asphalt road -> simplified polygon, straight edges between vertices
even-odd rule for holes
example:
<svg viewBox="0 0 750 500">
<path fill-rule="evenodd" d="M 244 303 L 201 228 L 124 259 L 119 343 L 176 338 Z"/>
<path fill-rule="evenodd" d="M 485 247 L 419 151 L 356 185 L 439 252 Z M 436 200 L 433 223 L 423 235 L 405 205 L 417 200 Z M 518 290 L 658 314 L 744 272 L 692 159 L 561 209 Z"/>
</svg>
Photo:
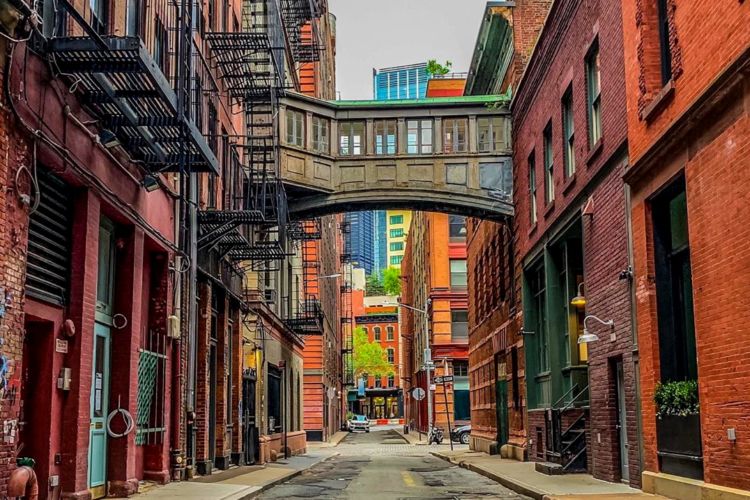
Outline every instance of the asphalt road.
<svg viewBox="0 0 750 500">
<path fill-rule="evenodd" d="M 335 450 L 340 454 L 317 465 L 291 480 L 267 491 L 259 498 L 266 499 L 396 499 L 402 500 L 421 499 L 480 499 L 491 498 L 514 499 L 528 499 L 482 476 L 458 467 L 431 455 L 427 446 L 409 445 L 392 429 L 374 430 L 369 433 L 350 434 Z"/>
</svg>

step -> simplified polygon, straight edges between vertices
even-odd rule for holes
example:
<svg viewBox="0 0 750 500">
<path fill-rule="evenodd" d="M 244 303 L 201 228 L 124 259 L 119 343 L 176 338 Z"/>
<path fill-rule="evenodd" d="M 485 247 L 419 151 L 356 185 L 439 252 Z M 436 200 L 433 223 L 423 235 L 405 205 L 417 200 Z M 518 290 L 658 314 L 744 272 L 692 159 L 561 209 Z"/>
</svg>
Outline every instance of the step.
<svg viewBox="0 0 750 500">
<path fill-rule="evenodd" d="M 549 462 L 535 462 L 535 471 L 548 475 L 562 475 L 566 473 L 562 465 Z"/>
</svg>

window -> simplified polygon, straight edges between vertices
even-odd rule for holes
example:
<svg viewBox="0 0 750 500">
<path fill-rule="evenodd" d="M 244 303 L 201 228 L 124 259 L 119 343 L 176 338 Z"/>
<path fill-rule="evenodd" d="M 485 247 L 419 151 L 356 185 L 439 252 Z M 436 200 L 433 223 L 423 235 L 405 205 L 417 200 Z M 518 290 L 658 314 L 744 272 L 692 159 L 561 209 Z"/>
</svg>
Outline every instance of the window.
<svg viewBox="0 0 750 500">
<path fill-rule="evenodd" d="M 362 327 L 364 332 L 368 339 L 369 341 L 369 331 L 368 327 L 364 326 L 365 327 Z"/>
<path fill-rule="evenodd" d="M 447 119 L 443 120 L 443 149 L 445 153 L 467 152 L 467 136 L 468 120 L 465 118 L 459 118 L 457 119 Z"/>
<path fill-rule="evenodd" d="M 228 0 L 223 0 L 223 10 L 222 27 L 224 32 L 229 32 L 229 21 L 231 14 L 230 4 Z"/>
<path fill-rule="evenodd" d="M 429 119 L 425 120 L 407 120 L 407 154 L 429 154 L 433 152 L 433 121 Z"/>
<path fill-rule="evenodd" d="M 376 341 L 380 341 L 381 339 L 381 335 L 382 331 L 381 327 L 377 326 L 373 328 L 374 334 L 374 340 Z"/>
<path fill-rule="evenodd" d="M 395 361 L 395 351 L 393 348 L 389 348 L 386 350 L 387 354 L 387 359 L 388 363 L 393 364 Z"/>
<path fill-rule="evenodd" d="M 504 125 L 502 117 L 485 117 L 477 119 L 477 147 L 479 152 L 491 152 L 500 150 L 503 143 L 503 137 Z"/>
<path fill-rule="evenodd" d="M 380 155 L 395 155 L 397 152 L 397 122 L 394 120 L 377 120 L 374 122 L 375 140 L 375 154 Z"/>
<path fill-rule="evenodd" d="M 466 221 L 465 217 L 461 216 L 453 215 L 449 215 L 449 237 L 451 242 L 460 242 L 466 240 L 467 230 L 466 225 Z"/>
<path fill-rule="evenodd" d="M 286 140 L 287 144 L 299 147 L 304 147 L 304 113 L 290 109 L 287 109 L 286 114 Z"/>
<path fill-rule="evenodd" d="M 555 196 L 554 185 L 553 145 L 552 140 L 552 127 L 549 122 L 543 133 L 543 143 L 544 161 L 545 175 L 544 179 L 545 183 L 545 203 L 548 204 L 554 201 Z"/>
<path fill-rule="evenodd" d="M 366 129 L 365 122 L 358 121 L 356 122 L 339 122 L 339 154 L 342 156 L 357 156 L 365 154 L 365 131 Z"/>
<path fill-rule="evenodd" d="M 281 414 L 281 370 L 275 366 L 269 364 L 267 370 L 267 411 L 268 427 L 269 433 L 273 433 L 281 431 L 282 427 Z"/>
<path fill-rule="evenodd" d="M 91 20 L 90 26 L 100 35 L 107 35 L 109 24 L 109 0 L 89 0 Z"/>
<path fill-rule="evenodd" d="M 393 375 L 389 375 L 387 380 L 388 382 L 388 387 L 395 387 L 395 379 Z"/>
<path fill-rule="evenodd" d="M 468 311 L 464 310 L 455 310 L 451 312 L 451 337 L 453 341 L 468 339 L 469 328 L 468 327 Z"/>
<path fill-rule="evenodd" d="M 393 242 L 391 243 L 390 244 L 390 251 L 403 251 L 404 249 L 404 243 L 402 242 Z"/>
<path fill-rule="evenodd" d="M 530 318 L 530 324 L 533 325 L 531 331 L 535 332 L 537 343 L 537 357 L 539 365 L 538 373 L 549 371 L 549 358 L 546 313 L 546 292 L 544 266 L 543 263 L 532 270 L 529 277 L 529 285 L 532 302 Z"/>
<path fill-rule="evenodd" d="M 387 326 L 386 330 L 387 332 L 387 340 L 391 340 L 390 341 L 394 340 L 394 336 L 395 330 L 393 326 Z"/>
<path fill-rule="evenodd" d="M 468 376 L 468 361 L 463 361 L 456 360 L 452 362 L 453 368 L 453 375 L 456 377 L 464 377 Z"/>
<path fill-rule="evenodd" d="M 680 179 L 664 191 L 652 204 L 654 231 L 654 252 L 656 267 L 656 282 L 661 382 L 677 380 L 693 380 L 697 378 L 697 363 L 692 285 L 692 275 L 688 231 L 688 217 L 684 179 Z"/>
<path fill-rule="evenodd" d="M 589 145 L 593 146 L 598 143 L 602 135 L 601 126 L 601 94 L 600 67 L 600 59 L 598 41 L 595 41 L 586 60 L 586 74 L 587 80 L 588 102 L 589 138 Z"/>
<path fill-rule="evenodd" d="M 390 216 L 390 224 L 395 225 L 404 223 L 404 219 L 403 215 L 392 215 L 394 216 Z"/>
<path fill-rule="evenodd" d="M 396 256 L 391 256 L 390 261 L 390 265 L 395 266 L 399 266 L 403 260 L 403 256 L 399 255 L 394 255 Z"/>
<path fill-rule="evenodd" d="M 564 144 L 564 173 L 566 178 L 572 176 L 575 172 L 576 167 L 575 160 L 574 133 L 573 104 L 572 87 L 569 87 L 562 99 L 562 125 Z"/>
<path fill-rule="evenodd" d="M 529 191 L 530 221 L 533 226 L 537 221 L 537 210 L 536 187 L 535 154 L 532 150 L 528 160 L 528 165 Z"/>
<path fill-rule="evenodd" d="M 168 45 L 169 41 L 169 35 L 161 19 L 157 16 L 154 23 L 154 43 L 153 56 L 164 75 L 169 75 L 168 65 L 169 57 L 169 49 Z"/>
<path fill-rule="evenodd" d="M 391 238 L 399 238 L 404 237 L 404 232 L 402 228 L 399 228 L 395 229 L 391 229 L 389 233 Z"/>
<path fill-rule="evenodd" d="M 375 388 L 381 388 L 382 386 L 382 378 L 380 377 L 375 377 L 374 382 Z"/>
<path fill-rule="evenodd" d="M 328 119 L 316 116 L 313 116 L 312 120 L 313 134 L 313 151 L 318 153 L 329 154 L 330 150 L 330 137 L 329 133 L 330 125 Z"/>
<path fill-rule="evenodd" d="M 467 264 L 465 259 L 450 259 L 450 283 L 452 288 L 465 288 L 467 285 Z"/>
<path fill-rule="evenodd" d="M 660 52 L 661 58 L 661 77 L 662 85 L 666 85 L 672 78 L 672 59 L 669 35 L 669 20 L 667 10 L 667 0 L 657 0 L 659 29 Z"/>
</svg>

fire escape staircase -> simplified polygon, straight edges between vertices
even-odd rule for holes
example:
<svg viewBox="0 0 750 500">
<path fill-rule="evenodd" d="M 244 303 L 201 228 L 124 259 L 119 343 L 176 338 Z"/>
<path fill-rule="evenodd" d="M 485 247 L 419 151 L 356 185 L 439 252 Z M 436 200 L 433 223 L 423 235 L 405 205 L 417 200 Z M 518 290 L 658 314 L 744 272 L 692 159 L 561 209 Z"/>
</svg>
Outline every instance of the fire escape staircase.
<svg viewBox="0 0 750 500">
<path fill-rule="evenodd" d="M 320 284 L 321 264 L 319 258 L 319 246 L 322 235 L 321 220 L 318 218 L 309 220 L 289 222 L 287 231 L 289 238 L 301 245 L 302 269 L 302 287 L 301 294 L 304 298 L 300 303 L 298 308 L 286 322 L 290 329 L 299 335 L 322 335 L 324 331 L 324 314 L 320 300 Z"/>
<path fill-rule="evenodd" d="M 352 281 L 353 281 L 352 270 L 352 255 L 351 248 L 352 246 L 351 235 L 352 230 L 350 221 L 345 220 L 341 222 L 340 229 L 342 234 L 343 246 L 341 254 L 341 262 L 343 274 L 343 281 L 340 287 L 341 319 L 340 326 L 340 333 L 342 341 L 342 385 L 346 387 L 352 387 L 355 385 L 353 360 L 354 349 L 353 342 L 353 331 L 354 327 L 353 314 Z"/>
<path fill-rule="evenodd" d="M 588 385 L 582 389 L 575 383 L 552 407 L 547 413 L 547 426 L 549 430 L 548 445 L 546 456 L 548 463 L 544 464 L 537 464 L 537 470 L 550 474 L 582 473 L 587 471 L 586 426 L 586 420 L 588 415 L 586 398 L 588 394 Z M 567 397 L 571 397 L 569 401 L 564 403 Z"/>
</svg>

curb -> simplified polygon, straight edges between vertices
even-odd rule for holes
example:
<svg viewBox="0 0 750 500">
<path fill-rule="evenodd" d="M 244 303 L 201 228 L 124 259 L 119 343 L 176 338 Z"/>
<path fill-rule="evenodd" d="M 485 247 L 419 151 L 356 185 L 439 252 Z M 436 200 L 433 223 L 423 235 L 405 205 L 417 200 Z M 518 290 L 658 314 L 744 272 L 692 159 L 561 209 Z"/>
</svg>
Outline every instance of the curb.
<svg viewBox="0 0 750 500">
<path fill-rule="evenodd" d="M 335 453 L 312 464 L 307 468 L 296 470 L 284 476 L 271 481 L 259 487 L 260 488 L 235 499 L 237 500 L 249 500 L 255 498 L 264 492 L 282 483 L 284 483 L 300 475 L 304 472 L 315 466 L 334 458 L 339 455 L 339 453 Z"/>
<path fill-rule="evenodd" d="M 543 500 L 548 497 L 549 493 L 535 489 L 525 484 L 514 481 L 486 470 L 464 461 L 454 461 L 449 457 L 439 452 L 431 451 L 431 455 L 481 475 L 500 484 L 505 487 L 523 495 L 539 500 Z"/>
</svg>

